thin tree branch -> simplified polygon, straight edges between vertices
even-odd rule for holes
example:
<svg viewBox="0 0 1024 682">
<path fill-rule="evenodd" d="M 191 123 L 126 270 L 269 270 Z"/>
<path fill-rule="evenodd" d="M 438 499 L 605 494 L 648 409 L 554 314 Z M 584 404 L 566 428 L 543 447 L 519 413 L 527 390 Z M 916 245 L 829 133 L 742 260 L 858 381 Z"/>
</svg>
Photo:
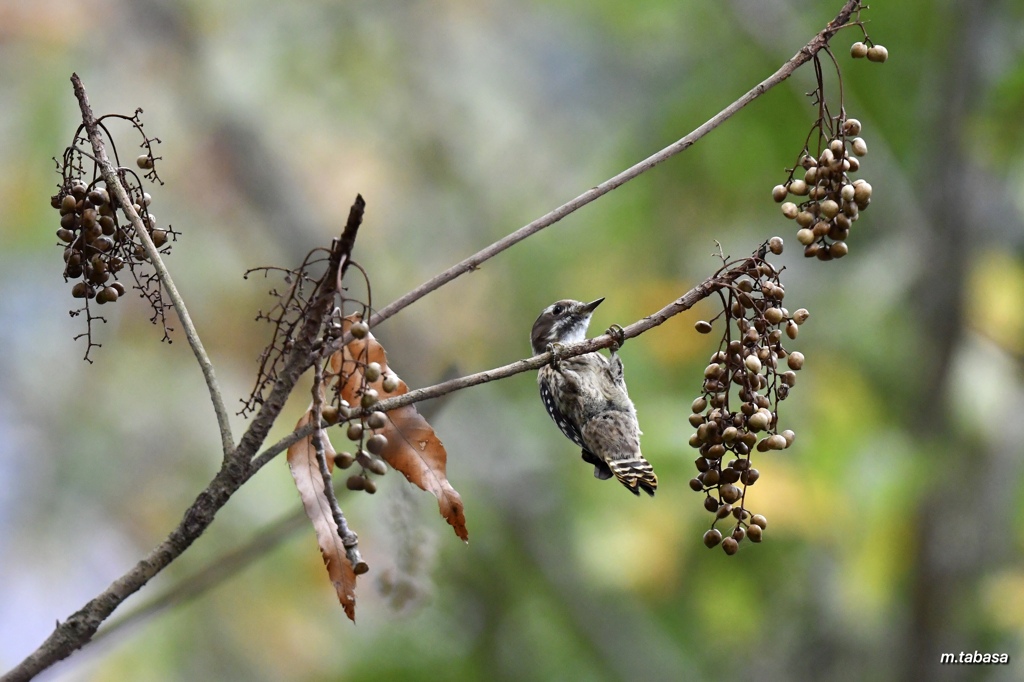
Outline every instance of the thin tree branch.
<svg viewBox="0 0 1024 682">
<path fill-rule="evenodd" d="M 364 416 L 373 411 L 388 412 L 408 405 L 442 396 L 463 389 L 501 379 L 539 368 L 551 362 L 553 354 L 547 352 L 502 366 L 446 381 L 431 386 L 413 390 L 401 395 L 378 401 L 371 409 L 364 412 Z M 750 267 L 752 257 L 737 262 L 709 277 L 660 310 L 623 328 L 623 339 L 634 338 L 662 324 L 670 318 L 691 308 L 697 303 L 722 288 L 730 285 Z M 316 423 L 310 423 L 290 434 L 266 449 L 252 460 L 252 469 L 254 473 L 291 445 L 317 431 Z M 559 353 L 560 358 L 565 359 L 612 346 L 617 340 L 609 334 L 605 334 L 581 342 L 563 345 Z"/>
<path fill-rule="evenodd" d="M 337 529 L 337 533 L 346 551 L 346 556 L 356 576 L 369 571 L 369 565 L 363 560 L 359 551 L 357 534 L 349 528 L 334 491 L 332 475 L 326 459 L 326 453 L 322 429 L 318 429 L 313 432 L 311 439 L 323 485 L 324 496 L 327 500 Z M 313 401 L 311 423 L 319 425 L 322 421 L 323 393 L 323 356 L 318 353 L 314 360 L 315 375 L 312 389 Z"/>
<path fill-rule="evenodd" d="M 260 528 L 247 543 L 222 555 L 194 574 L 182 580 L 166 591 L 134 608 L 123 616 L 112 620 L 98 631 L 91 641 L 95 642 L 107 638 L 128 626 L 144 620 L 162 611 L 190 601 L 237 574 L 255 560 L 265 555 L 299 530 L 308 527 L 308 519 L 301 508 Z"/>
<path fill-rule="evenodd" d="M 827 46 L 833 35 L 848 22 L 851 16 L 861 5 L 861 0 L 847 0 L 840 12 L 829 24 L 774 73 L 692 132 L 669 146 L 596 186 L 451 267 L 381 309 L 371 317 L 369 324 L 371 328 L 379 324 L 426 295 L 464 274 L 477 269 L 479 265 L 505 250 L 564 218 L 572 213 L 688 148 L 757 98 L 789 77 L 798 68 Z"/>
<path fill-rule="evenodd" d="M 234 449 L 234 441 L 231 431 L 227 410 L 216 378 L 211 360 L 207 354 L 185 304 L 156 247 L 107 156 L 103 139 L 80 77 L 76 73 L 70 78 L 81 110 L 83 123 L 88 135 L 103 178 L 107 187 L 116 197 L 122 210 L 134 227 L 147 255 L 183 326 L 187 340 L 195 355 L 204 376 L 215 412 L 220 432 L 223 456 L 226 460 Z"/>
</svg>

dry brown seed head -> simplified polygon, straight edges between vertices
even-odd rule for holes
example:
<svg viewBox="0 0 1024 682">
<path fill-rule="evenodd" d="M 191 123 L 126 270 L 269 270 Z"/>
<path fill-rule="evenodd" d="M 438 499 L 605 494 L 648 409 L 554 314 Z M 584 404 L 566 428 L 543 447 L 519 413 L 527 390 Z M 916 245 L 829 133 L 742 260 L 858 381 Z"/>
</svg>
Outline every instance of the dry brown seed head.
<svg viewBox="0 0 1024 682">
<path fill-rule="evenodd" d="M 726 554 L 730 556 L 734 555 L 738 550 L 738 542 L 732 537 L 726 537 L 722 542 L 722 547 Z"/>
<path fill-rule="evenodd" d="M 778 185 L 773 188 L 772 193 L 773 198 L 778 204 L 784 201 L 788 193 L 788 189 L 783 185 Z"/>
</svg>

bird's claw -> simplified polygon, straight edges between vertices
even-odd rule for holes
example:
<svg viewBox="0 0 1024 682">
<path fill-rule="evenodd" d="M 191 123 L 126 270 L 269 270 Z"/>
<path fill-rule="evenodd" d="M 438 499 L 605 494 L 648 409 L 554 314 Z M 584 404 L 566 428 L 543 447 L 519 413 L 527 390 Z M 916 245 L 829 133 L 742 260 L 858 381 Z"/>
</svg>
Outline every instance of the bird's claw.
<svg viewBox="0 0 1024 682">
<path fill-rule="evenodd" d="M 611 347 L 611 352 L 615 353 L 621 348 L 625 341 L 625 333 L 622 327 L 617 324 L 613 324 L 604 332 L 613 339 L 613 344 Z"/>
<path fill-rule="evenodd" d="M 552 367 L 557 370 L 559 369 L 562 358 L 562 354 L 564 351 L 564 346 L 560 343 L 549 343 L 546 350 L 552 355 L 551 362 Z"/>
</svg>

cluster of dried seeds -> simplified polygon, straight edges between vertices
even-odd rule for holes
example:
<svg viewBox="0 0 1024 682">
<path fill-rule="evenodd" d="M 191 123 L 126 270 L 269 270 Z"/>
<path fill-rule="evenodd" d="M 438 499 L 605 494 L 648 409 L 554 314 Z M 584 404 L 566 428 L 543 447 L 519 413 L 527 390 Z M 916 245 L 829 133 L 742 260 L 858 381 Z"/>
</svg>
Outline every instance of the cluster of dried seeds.
<svg viewBox="0 0 1024 682">
<path fill-rule="evenodd" d="M 85 313 L 89 329 L 81 335 L 88 338 L 87 360 L 92 347 L 101 345 L 93 341 L 91 322 L 105 319 L 92 314 L 90 302 L 102 305 L 116 302 L 125 295 L 127 287 L 120 279 L 125 271 L 130 274 L 135 288 L 153 307 L 153 323 L 164 323 L 165 339 L 170 340 L 164 314 L 165 308 L 159 283 L 154 272 L 147 268 L 149 258 L 133 225 L 127 218 L 115 192 L 107 186 L 92 155 L 88 139 L 80 128 L 58 164 L 61 181 L 50 203 L 60 213 L 60 224 L 56 235 L 63 250 L 64 280 L 72 282 L 72 297 L 83 300 L 83 308 L 70 311 L 73 317 Z M 145 172 L 141 178 L 133 169 L 117 165 L 114 171 L 155 246 L 166 254 L 178 233 L 172 229 L 159 227 L 155 215 L 149 211 L 153 197 L 142 189 L 143 179 L 160 182 L 155 170 L 153 145 L 160 141 L 143 134 L 138 110 L 134 116 L 109 115 L 98 119 L 99 128 L 109 136 L 108 124 L 111 119 L 129 122 L 141 136 L 144 152 L 135 162 Z M 113 139 L 105 142 L 117 161 L 117 154 Z"/>
<path fill-rule="evenodd" d="M 747 489 L 759 480 L 761 472 L 752 465 L 752 453 L 784 450 L 794 442 L 795 434 L 790 430 L 779 430 L 777 404 L 786 398 L 796 382 L 796 374 L 804 365 L 804 356 L 783 346 L 783 338 L 796 339 L 800 327 L 810 315 L 803 307 L 791 313 L 783 304 L 785 289 L 780 280 L 780 271 L 762 257 L 749 258 L 742 276 L 722 291 L 724 330 L 721 342 L 705 370 L 701 395 L 693 402 L 689 423 L 696 429 L 688 443 L 700 453 L 694 463 L 698 473 L 689 483 L 694 491 L 704 494 L 704 507 L 716 517 L 703 538 L 709 548 L 721 544 L 727 555 L 735 554 L 742 540 L 761 541 L 767 522 L 762 515 L 751 513 L 746 500 Z M 779 255 L 783 249 L 783 239 L 774 236 L 766 245 L 766 250 Z M 694 327 L 701 333 L 711 333 L 713 321 L 698 321 Z M 720 522 L 729 526 L 726 536 L 716 527 Z"/>
<path fill-rule="evenodd" d="M 799 227 L 796 238 L 804 247 L 804 255 L 826 261 L 845 256 L 849 250 L 847 242 L 852 225 L 871 202 L 872 186 L 863 179 L 852 180 L 851 174 L 861 169 L 861 158 L 867 154 L 867 144 L 860 134 L 863 126 L 856 118 L 836 121 L 836 133 L 817 156 L 812 156 L 805 148 L 800 157 L 798 167 L 802 169 L 802 178 L 795 177 L 796 168 L 790 171 L 790 178 L 786 184 L 776 186 L 772 192 L 773 198 L 779 202 L 784 216 L 795 221 Z M 797 201 L 786 199 L 793 194 Z"/>
</svg>

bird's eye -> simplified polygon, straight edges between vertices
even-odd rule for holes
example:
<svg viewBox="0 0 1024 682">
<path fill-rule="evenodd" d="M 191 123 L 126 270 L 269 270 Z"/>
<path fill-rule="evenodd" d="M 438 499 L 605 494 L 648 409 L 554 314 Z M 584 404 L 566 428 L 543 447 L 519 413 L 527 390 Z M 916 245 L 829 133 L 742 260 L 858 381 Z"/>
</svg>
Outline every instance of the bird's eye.
<svg viewBox="0 0 1024 682">
<path fill-rule="evenodd" d="M 555 305 L 552 310 L 552 313 L 556 316 L 561 315 L 564 311 L 565 309 L 563 305 L 559 304 L 560 305 Z"/>
</svg>

